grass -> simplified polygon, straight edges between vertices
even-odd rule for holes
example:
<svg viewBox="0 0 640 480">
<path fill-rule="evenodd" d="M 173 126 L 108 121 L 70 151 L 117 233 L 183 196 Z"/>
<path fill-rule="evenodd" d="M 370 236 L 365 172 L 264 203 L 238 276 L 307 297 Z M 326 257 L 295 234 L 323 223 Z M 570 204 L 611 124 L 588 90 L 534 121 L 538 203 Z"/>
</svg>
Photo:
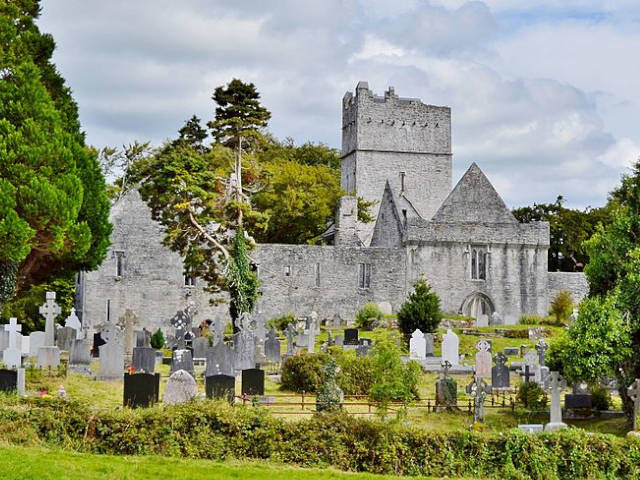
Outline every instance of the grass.
<svg viewBox="0 0 640 480">
<path fill-rule="evenodd" d="M 122 457 L 74 453 L 65 451 L 7 446 L 0 446 L 0 471 L 2 480 L 75 480 L 98 479 L 121 480 L 181 480 L 187 478 L 191 480 L 252 479 L 287 480 L 387 480 L 405 478 L 379 475 L 341 472 L 330 468 L 324 469 L 304 469 L 264 462 L 247 462 L 233 461 L 224 463 L 204 460 L 178 459 L 154 456 Z M 429 477 L 411 477 L 417 480 Z"/>
</svg>

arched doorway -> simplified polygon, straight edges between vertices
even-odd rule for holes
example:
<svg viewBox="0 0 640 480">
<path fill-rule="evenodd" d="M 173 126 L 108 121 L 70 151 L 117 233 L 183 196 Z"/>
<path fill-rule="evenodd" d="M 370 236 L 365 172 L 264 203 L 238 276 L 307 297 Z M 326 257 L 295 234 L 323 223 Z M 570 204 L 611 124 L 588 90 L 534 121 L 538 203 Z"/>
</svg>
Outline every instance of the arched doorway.
<svg viewBox="0 0 640 480">
<path fill-rule="evenodd" d="M 486 295 L 479 292 L 475 292 L 467 297 L 464 301 L 461 308 L 461 313 L 466 316 L 477 318 L 482 315 L 486 315 L 487 318 L 490 318 L 494 311 L 493 301 Z"/>
</svg>

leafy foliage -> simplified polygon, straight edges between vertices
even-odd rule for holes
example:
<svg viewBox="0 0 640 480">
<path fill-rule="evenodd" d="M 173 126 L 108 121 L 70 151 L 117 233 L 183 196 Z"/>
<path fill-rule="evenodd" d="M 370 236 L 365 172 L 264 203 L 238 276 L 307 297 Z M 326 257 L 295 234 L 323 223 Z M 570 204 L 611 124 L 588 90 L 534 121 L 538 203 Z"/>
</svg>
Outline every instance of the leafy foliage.
<svg viewBox="0 0 640 480">
<path fill-rule="evenodd" d="M 382 313 L 377 303 L 375 302 L 366 302 L 360 309 L 356 314 L 355 320 L 357 327 L 366 330 L 370 330 L 374 321 L 382 317 Z"/>
<path fill-rule="evenodd" d="M 247 251 L 246 241 L 243 228 L 240 226 L 235 233 L 233 245 L 233 252 L 229 264 L 229 269 L 227 279 L 227 287 L 230 297 L 230 314 L 235 323 L 242 312 L 252 312 L 255 306 L 257 300 L 259 283 L 256 273 L 251 268 Z"/>
<path fill-rule="evenodd" d="M 420 329 L 424 333 L 428 332 L 432 333 L 436 331 L 442 318 L 442 313 L 440 307 L 440 301 L 436 293 L 431 290 L 431 288 L 424 279 L 419 278 L 414 285 L 414 290 L 403 305 L 398 313 L 398 326 L 405 336 L 411 335 L 416 329 Z"/>
<path fill-rule="evenodd" d="M 281 379 L 281 384 L 280 388 L 284 390 L 298 392 L 307 392 L 312 393 L 318 391 L 325 381 L 323 368 L 329 357 L 324 354 L 302 354 L 288 357 L 282 366 Z"/>
<path fill-rule="evenodd" d="M 158 350 L 163 348 L 165 344 L 165 341 L 164 336 L 162 331 L 159 327 L 156 332 L 152 334 L 150 341 L 150 344 L 153 348 Z"/>
<path fill-rule="evenodd" d="M 271 327 L 279 331 L 284 332 L 289 324 L 296 322 L 294 314 L 287 314 L 280 317 L 274 318 L 267 321 L 266 326 Z"/>
<path fill-rule="evenodd" d="M 316 399 L 318 411 L 325 411 L 330 412 L 340 410 L 343 397 L 343 393 L 336 381 L 338 366 L 337 362 L 330 356 L 323 369 L 324 377 L 324 381 L 322 385 L 318 390 Z"/>
<path fill-rule="evenodd" d="M 518 402 L 522 403 L 528 410 L 542 410 L 546 408 L 547 402 L 546 392 L 535 382 L 521 383 L 518 389 L 516 397 Z"/>
<path fill-rule="evenodd" d="M 570 293 L 570 292 L 564 290 L 557 292 L 550 305 L 549 314 L 554 316 L 558 325 L 566 323 L 572 313 L 574 307 L 574 303 Z"/>
</svg>

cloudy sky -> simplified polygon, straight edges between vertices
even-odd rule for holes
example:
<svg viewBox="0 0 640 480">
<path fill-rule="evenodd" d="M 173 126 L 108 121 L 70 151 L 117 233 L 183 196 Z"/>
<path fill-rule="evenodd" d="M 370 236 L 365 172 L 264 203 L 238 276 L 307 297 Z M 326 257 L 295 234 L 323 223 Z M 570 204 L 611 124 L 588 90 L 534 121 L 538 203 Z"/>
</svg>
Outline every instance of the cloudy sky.
<svg viewBox="0 0 640 480">
<path fill-rule="evenodd" d="M 639 0 L 487 0 L 483 2 L 399 0 L 135 0 L 42 0 L 41 30 L 52 33 L 58 46 L 54 59 L 79 103 L 81 120 L 90 144 L 118 146 L 138 139 L 156 144 L 174 136 L 178 128 L 194 113 L 205 119 L 212 118 L 214 106 L 210 99 L 213 89 L 235 77 L 255 83 L 272 115 L 270 130 L 278 137 L 340 145 L 340 108 L 342 95 L 364 79 L 380 95 L 391 84 L 400 96 L 419 97 L 427 103 L 452 106 L 452 116 L 455 181 L 474 160 L 486 172 L 509 206 L 553 201 L 561 193 L 572 207 L 598 206 L 640 154 L 640 7 Z"/>
</svg>

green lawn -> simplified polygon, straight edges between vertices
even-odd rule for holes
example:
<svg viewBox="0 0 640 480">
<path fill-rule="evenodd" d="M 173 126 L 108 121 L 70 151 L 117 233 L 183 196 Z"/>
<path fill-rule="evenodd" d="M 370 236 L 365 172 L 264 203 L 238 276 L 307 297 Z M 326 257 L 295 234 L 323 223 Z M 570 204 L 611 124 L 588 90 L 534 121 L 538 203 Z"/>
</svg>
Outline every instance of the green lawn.
<svg viewBox="0 0 640 480">
<path fill-rule="evenodd" d="M 278 465 L 264 462 L 233 462 L 223 463 L 204 460 L 193 460 L 158 457 L 119 457 L 73 453 L 64 451 L 2 446 L 0 450 L 0 477 L 4 480 L 96 480 L 100 479 L 127 480 L 169 480 L 258 479 L 281 480 L 317 480 L 321 479 L 350 480 L 379 480 L 407 478 L 367 474 L 346 473 L 331 469 L 304 469 Z M 417 479 L 425 479 L 428 477 L 411 477 Z"/>
</svg>

